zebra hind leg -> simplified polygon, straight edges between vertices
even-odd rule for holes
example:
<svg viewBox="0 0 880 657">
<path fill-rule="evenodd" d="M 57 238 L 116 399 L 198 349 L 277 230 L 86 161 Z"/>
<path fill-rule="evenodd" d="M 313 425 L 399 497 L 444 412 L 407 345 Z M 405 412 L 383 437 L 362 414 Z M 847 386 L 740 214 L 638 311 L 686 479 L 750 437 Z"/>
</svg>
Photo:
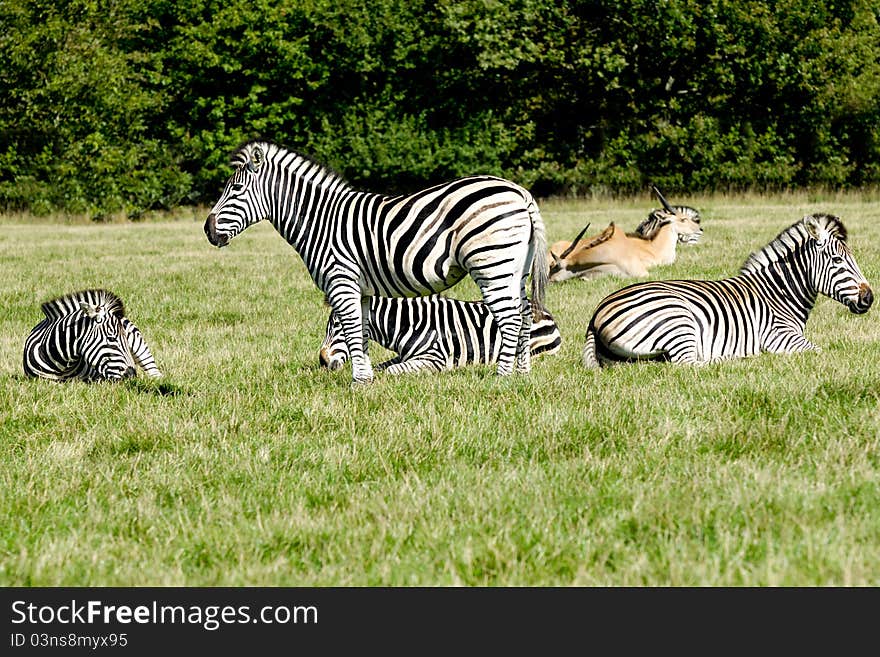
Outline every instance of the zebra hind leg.
<svg viewBox="0 0 880 657">
<path fill-rule="evenodd" d="M 511 374 L 518 356 L 518 350 L 520 345 L 521 335 L 520 330 L 523 322 L 518 305 L 512 308 L 506 303 L 507 299 L 497 299 L 486 303 L 493 315 L 499 331 L 500 343 L 496 372 L 500 376 L 507 376 Z M 528 340 L 525 347 L 528 348 Z"/>
<path fill-rule="evenodd" d="M 518 274 L 514 280 L 507 276 L 491 275 L 491 269 L 485 268 L 474 279 L 480 289 L 485 304 L 492 314 L 499 331 L 500 343 L 496 373 L 501 376 L 510 375 L 513 371 L 520 343 L 520 331 L 522 323 L 522 297 L 524 293 L 524 286 Z M 528 346 L 528 338 L 525 345 Z"/>
<path fill-rule="evenodd" d="M 705 359 L 701 357 L 700 351 L 698 345 L 698 337 L 694 334 L 678 335 L 674 341 L 666 347 L 665 351 L 670 362 L 677 364 L 705 364 Z"/>
<path fill-rule="evenodd" d="M 531 354 L 530 349 L 532 318 L 532 312 L 531 303 L 524 295 L 521 313 L 521 323 L 517 347 L 515 365 L 515 371 L 521 373 L 528 373 L 531 369 Z"/>
</svg>

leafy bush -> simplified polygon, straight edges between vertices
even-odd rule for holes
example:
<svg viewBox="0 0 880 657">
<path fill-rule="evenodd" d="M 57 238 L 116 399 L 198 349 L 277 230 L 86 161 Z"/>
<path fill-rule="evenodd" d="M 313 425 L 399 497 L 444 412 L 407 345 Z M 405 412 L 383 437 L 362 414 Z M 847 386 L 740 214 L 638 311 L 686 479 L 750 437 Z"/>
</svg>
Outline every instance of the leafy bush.
<svg viewBox="0 0 880 657">
<path fill-rule="evenodd" d="M 871 0 L 817 3 L 812 0 L 706 0 L 594 0 L 586 2 L 540 0 L 433 2 L 326 0 L 195 0 L 181 4 L 160 0 L 123 0 L 107 5 L 83 1 L 10 0 L 5 3 L 0 50 L 0 207 L 46 212 L 59 209 L 104 214 L 212 202 L 228 172 L 228 156 L 241 142 L 258 137 L 276 141 L 321 159 L 362 188 L 404 191 L 456 175 L 481 172 L 509 176 L 540 194 L 633 193 L 656 181 L 671 193 L 718 189 L 777 189 L 806 185 L 843 187 L 880 184 L 880 11 Z"/>
</svg>

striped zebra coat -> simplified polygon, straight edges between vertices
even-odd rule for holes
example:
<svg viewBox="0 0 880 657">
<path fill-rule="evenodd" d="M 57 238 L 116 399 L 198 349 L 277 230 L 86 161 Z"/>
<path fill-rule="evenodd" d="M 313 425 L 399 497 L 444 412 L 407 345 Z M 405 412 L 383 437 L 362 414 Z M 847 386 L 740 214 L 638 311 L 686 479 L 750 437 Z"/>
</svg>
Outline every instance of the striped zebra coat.
<svg viewBox="0 0 880 657">
<path fill-rule="evenodd" d="M 626 235 L 651 239 L 656 235 L 657 231 L 673 217 L 675 221 L 699 226 L 701 219 L 699 211 L 691 206 L 671 205 L 656 186 L 652 185 L 652 191 L 662 203 L 663 209 L 653 209 L 645 220 L 641 222 L 633 232 Z M 698 231 L 688 230 L 678 232 L 678 242 L 686 244 L 696 244 L 702 236 L 702 228 Z"/>
<path fill-rule="evenodd" d="M 390 196 L 357 191 L 335 173 L 301 155 L 271 143 L 258 141 L 245 144 L 233 156 L 234 171 L 204 224 L 208 242 L 220 248 L 253 223 L 267 218 L 301 257 L 317 287 L 324 292 L 340 322 L 351 357 L 354 383 L 370 382 L 374 375 L 364 344 L 363 323 L 370 297 L 413 297 L 439 293 L 470 275 L 479 287 L 483 300 L 498 323 L 501 343 L 496 372 L 501 375 L 530 369 L 529 337 L 533 311 L 541 312 L 547 280 L 545 227 L 536 203 L 528 191 L 510 181 L 486 175 L 462 178 L 407 195 Z M 532 274 L 531 301 L 526 294 L 526 278 Z"/>
<path fill-rule="evenodd" d="M 820 293 L 843 304 L 856 314 L 866 313 L 874 301 L 872 290 L 860 270 L 846 241 L 847 233 L 839 218 L 825 214 L 807 215 L 782 232 L 764 248 L 750 256 L 737 276 L 717 281 L 689 280 L 644 282 L 628 286 L 613 293 L 600 302 L 589 323 L 583 353 L 583 364 L 590 368 L 616 362 L 643 359 L 667 360 L 678 363 L 704 363 L 717 360 L 755 355 L 762 352 L 793 353 L 818 348 L 803 336 L 807 319 Z"/>
<path fill-rule="evenodd" d="M 636 227 L 632 233 L 626 235 L 638 237 L 649 240 L 655 236 L 661 227 L 669 222 L 669 213 L 655 209 L 650 212 L 647 218 Z M 699 211 L 692 207 L 679 205 L 671 207 L 671 212 L 678 221 L 687 221 L 699 225 L 701 220 Z M 698 232 L 689 230 L 677 232 L 678 242 L 684 244 L 696 244 L 702 236 L 702 230 Z"/>
<path fill-rule="evenodd" d="M 138 328 L 126 317 L 122 300 L 107 290 L 94 289 L 76 292 L 43 303 L 41 307 L 45 318 L 32 329 L 24 344 L 23 365 L 25 375 L 59 381 L 77 379 L 87 381 L 109 380 L 116 381 L 137 375 L 136 365 L 141 367 L 149 377 L 160 377 L 161 373 L 146 342 Z"/>
<path fill-rule="evenodd" d="M 371 297 L 365 327 L 365 339 L 374 341 L 383 347 L 398 354 L 393 358 L 375 366 L 375 370 L 386 370 L 390 375 L 420 371 L 443 371 L 471 364 L 490 364 L 496 362 L 500 351 L 500 336 L 493 316 L 482 302 L 456 300 L 439 295 L 410 298 L 393 298 Z M 561 334 L 551 314 L 544 310 L 532 324 L 529 347 L 532 357 L 559 352 L 561 344 Z M 348 351 L 336 313 L 331 312 L 327 324 L 326 336 L 320 350 L 319 358 L 321 366 L 338 369 L 348 360 Z"/>
</svg>

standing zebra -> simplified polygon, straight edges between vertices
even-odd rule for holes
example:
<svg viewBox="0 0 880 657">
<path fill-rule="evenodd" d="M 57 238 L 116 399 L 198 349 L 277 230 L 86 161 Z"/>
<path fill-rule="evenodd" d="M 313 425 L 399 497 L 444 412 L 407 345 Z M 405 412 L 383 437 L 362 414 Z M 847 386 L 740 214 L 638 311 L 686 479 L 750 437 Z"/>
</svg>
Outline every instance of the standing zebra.
<svg viewBox="0 0 880 657">
<path fill-rule="evenodd" d="M 60 381 L 79 379 L 87 381 L 106 380 L 118 380 L 136 376 L 136 363 L 151 377 L 160 377 L 161 373 L 140 331 L 125 315 L 123 303 L 117 296 L 106 290 L 95 289 L 77 292 L 45 302 L 42 307 L 45 318 L 33 328 L 25 343 L 23 357 L 23 367 L 26 375 Z"/>
<path fill-rule="evenodd" d="M 357 191 L 338 175 L 306 157 L 272 143 L 257 141 L 242 146 L 233 156 L 234 171 L 203 227 L 210 243 L 220 248 L 253 223 L 267 218 L 300 255 L 317 287 L 324 292 L 338 318 L 352 359 L 354 383 L 371 382 L 374 373 L 365 348 L 363 326 L 369 297 L 415 297 L 441 292 L 471 274 L 499 327 L 501 345 L 496 371 L 498 375 L 530 371 L 529 337 L 533 311 L 541 311 L 547 279 L 545 228 L 536 203 L 528 191 L 507 180 L 489 176 L 465 177 L 408 195 L 390 196 Z M 532 280 L 531 303 L 524 286 L 531 270 Z"/>
<path fill-rule="evenodd" d="M 804 338 L 805 325 L 819 292 L 836 300 L 858 315 L 867 312 L 873 301 L 872 290 L 859 268 L 846 241 L 847 233 L 839 218 L 828 214 L 807 215 L 782 232 L 764 248 L 748 257 L 738 276 L 715 281 L 691 280 L 645 282 L 631 285 L 609 295 L 598 306 L 588 326 L 583 354 L 583 364 L 590 368 L 618 361 L 649 359 L 668 360 L 678 363 L 704 363 L 717 360 L 755 355 L 762 352 L 792 353 L 819 348 Z"/>
<path fill-rule="evenodd" d="M 442 371 L 469 364 L 489 364 L 497 361 L 500 349 L 498 327 L 492 315 L 482 302 L 456 300 L 439 295 L 408 298 L 371 297 L 368 310 L 365 341 L 373 340 L 388 350 L 396 352 L 396 357 L 375 366 L 377 370 L 387 369 L 388 373 L 395 374 L 425 370 Z M 561 334 L 552 316 L 545 310 L 532 322 L 529 347 L 531 356 L 557 353 L 561 345 Z M 331 312 L 327 325 L 326 336 L 320 350 L 320 365 L 336 370 L 348 360 L 348 351 L 336 313 Z"/>
</svg>

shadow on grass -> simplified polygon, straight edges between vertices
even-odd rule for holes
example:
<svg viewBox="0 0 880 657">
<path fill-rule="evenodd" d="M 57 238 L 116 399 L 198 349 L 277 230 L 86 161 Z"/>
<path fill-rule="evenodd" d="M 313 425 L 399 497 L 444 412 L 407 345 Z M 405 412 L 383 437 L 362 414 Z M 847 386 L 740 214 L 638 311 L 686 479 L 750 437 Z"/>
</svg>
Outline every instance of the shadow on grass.
<svg viewBox="0 0 880 657">
<path fill-rule="evenodd" d="M 61 386 L 68 384 L 93 386 L 91 385 L 122 385 L 132 391 L 160 396 L 170 396 L 191 395 L 192 393 L 175 384 L 163 381 L 163 382 L 139 377 L 125 380 L 120 382 L 100 381 L 84 382 L 80 380 L 73 380 L 65 382 L 53 381 L 46 379 L 30 377 L 17 373 L 5 376 L 0 376 L 0 380 L 6 378 L 17 383 L 34 383 L 38 385 Z"/>
<path fill-rule="evenodd" d="M 122 384 L 129 389 L 140 393 L 151 394 L 158 396 L 170 396 L 191 395 L 192 393 L 183 389 L 179 386 L 168 382 L 160 382 L 149 379 L 134 378 L 125 380 Z"/>
</svg>

